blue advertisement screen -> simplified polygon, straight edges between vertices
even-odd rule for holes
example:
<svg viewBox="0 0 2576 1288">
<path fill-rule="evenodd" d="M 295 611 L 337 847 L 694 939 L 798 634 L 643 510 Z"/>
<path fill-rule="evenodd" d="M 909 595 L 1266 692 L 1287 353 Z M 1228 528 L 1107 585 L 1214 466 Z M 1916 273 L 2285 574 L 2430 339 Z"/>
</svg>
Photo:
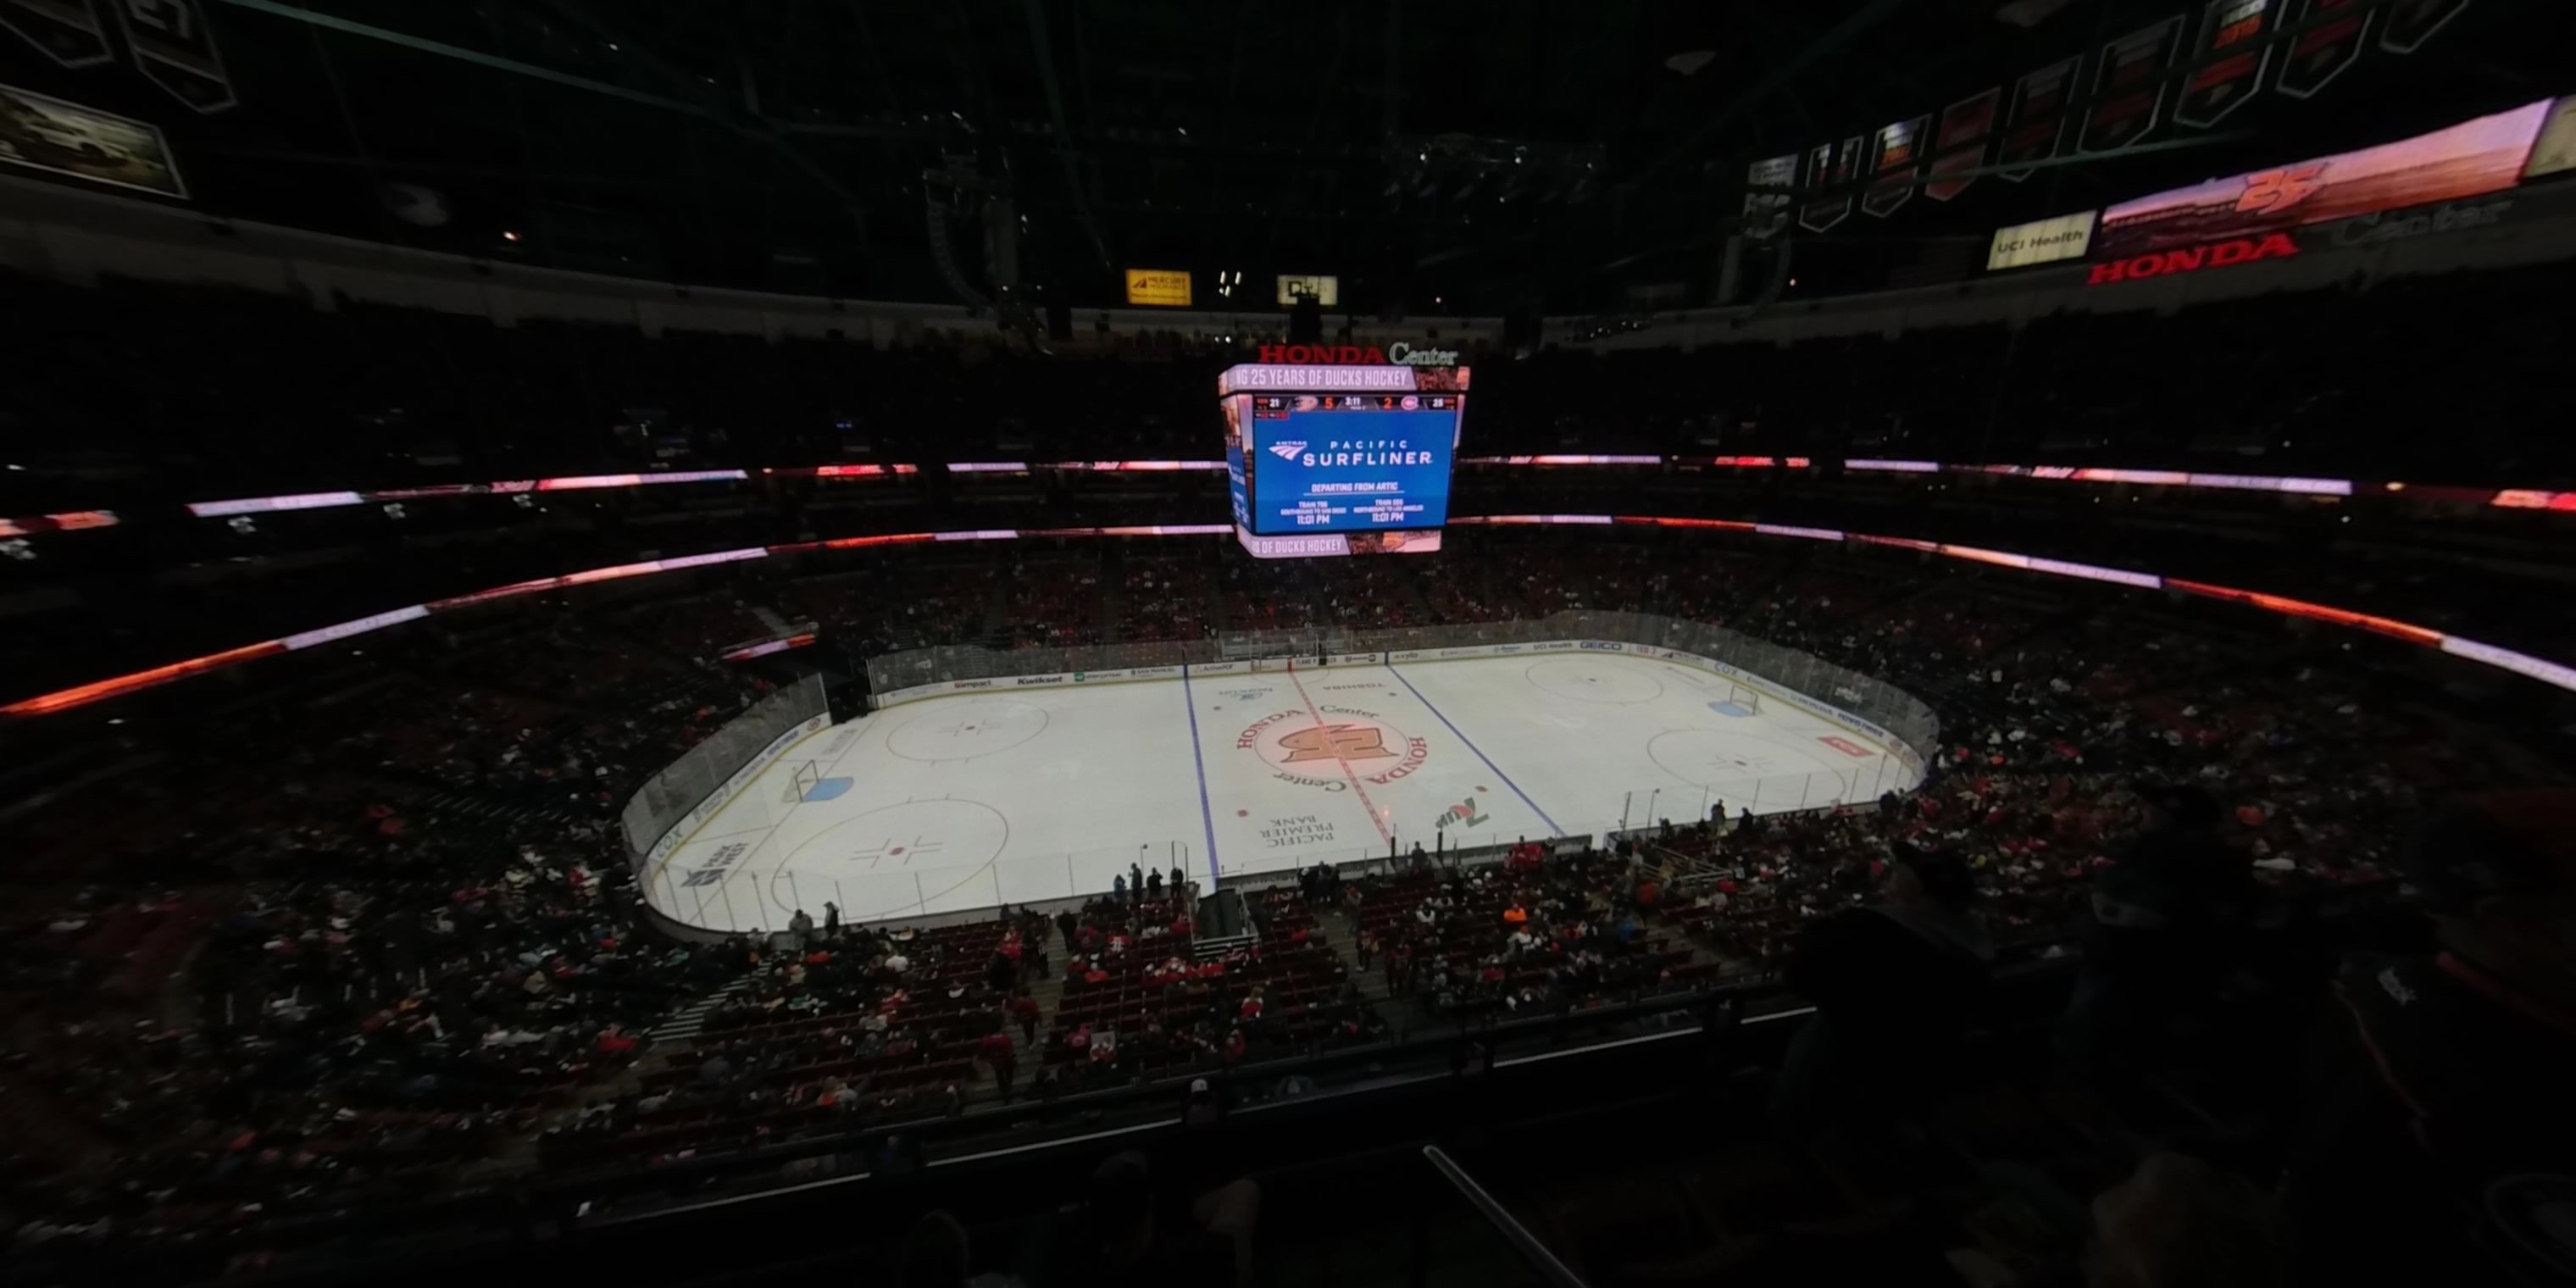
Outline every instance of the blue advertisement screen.
<svg viewBox="0 0 2576 1288">
<path fill-rule="evenodd" d="M 1283 408 L 1254 411 L 1249 459 L 1251 531 L 1259 535 L 1439 528 L 1444 525 L 1461 400 L 1454 396 L 1401 399 L 1349 399 L 1303 396 Z M 1329 407 L 1335 400 L 1364 406 Z"/>
<path fill-rule="evenodd" d="M 1226 450 L 1230 495 L 1235 526 L 1248 531 L 1251 527 L 1250 504 L 1247 489 L 1247 473 L 1243 438 L 1238 430 L 1243 406 L 1249 399 L 1230 399 L 1226 405 L 1229 427 L 1226 443 Z"/>
</svg>

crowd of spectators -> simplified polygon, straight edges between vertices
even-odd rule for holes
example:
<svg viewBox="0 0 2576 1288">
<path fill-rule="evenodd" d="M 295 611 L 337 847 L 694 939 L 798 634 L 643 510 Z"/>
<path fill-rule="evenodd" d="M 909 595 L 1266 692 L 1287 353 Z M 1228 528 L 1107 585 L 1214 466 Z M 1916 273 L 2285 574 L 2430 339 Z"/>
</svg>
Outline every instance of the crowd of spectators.
<svg viewBox="0 0 2576 1288">
<path fill-rule="evenodd" d="M 654 1024 L 739 971 L 720 951 L 676 943 L 647 928 L 612 820 L 625 791 L 750 702 L 764 686 L 627 633 L 615 618 L 569 617 L 473 644 L 422 638 L 385 650 L 367 721 L 321 736 L 297 723 L 213 729 L 196 745 L 174 730 L 138 801 L 111 793 L 67 801 L 34 852 L 99 879 L 55 904 L 9 973 L 9 1073 L 30 1117 L 50 1120 L 48 1159 L 9 1200 L 38 1218 L 19 1231 L 28 1243 L 192 1236 L 427 1196 L 506 1155 L 538 1124 L 634 1065 Z"/>
<path fill-rule="evenodd" d="M 817 1132 L 958 1111 L 978 1085 L 978 1061 L 991 1091 L 1007 1097 L 1013 1089 L 1016 1052 L 1009 1030 L 1035 1016 L 1027 986 L 1048 974 L 1044 918 L 1008 916 L 928 929 L 848 926 L 828 903 L 820 920 L 804 912 L 784 932 L 755 939 L 736 935 L 714 953 L 736 971 L 687 1051 L 671 1055 L 620 1094 L 595 1098 L 548 1129 L 543 1141 L 547 1162 L 564 1167 L 630 1156 L 661 1163 L 712 1148 L 737 1148 Z"/>
<path fill-rule="evenodd" d="M 1401 873 L 1373 874 L 1349 886 L 1362 967 L 1380 964 L 1390 996 L 1412 998 L 1426 1015 L 1461 1018 L 1544 1014 L 1590 1007 L 1714 975 L 1716 964 L 1671 941 L 1654 916 L 1661 895 L 1658 877 L 1632 862 L 1631 853 L 1578 846 L 1552 857 L 1537 843 L 1523 843 L 1504 864 L 1438 868 L 1421 859 Z"/>
<path fill-rule="evenodd" d="M 56 899 L 12 967 L 11 1083 L 39 1086 L 60 1116 L 47 1151 L 115 1181 L 13 1192 L 35 1242 L 235 1226 L 421 1193 L 539 1143 L 537 1157 L 560 1166 L 657 1159 L 1032 1096 L 1210 1072 L 1376 1039 L 1413 1022 L 1560 1011 L 1789 961 L 1803 928 L 1871 900 L 1899 846 L 1956 854 L 1997 939 L 2061 937 L 2144 815 L 2148 786 L 2185 783 L 2217 803 L 2212 834 L 2274 888 L 2336 887 L 2379 879 L 2426 799 L 2487 769 L 2315 644 L 2233 637 L 2149 610 L 2034 598 L 2025 583 L 1954 571 L 1930 578 L 1797 554 L 1674 560 L 1655 545 L 1558 547 L 1540 535 L 1466 534 L 1457 559 L 1381 561 L 1359 572 L 1289 569 L 1326 623 L 1481 622 L 1576 607 L 1665 612 L 1733 626 L 1908 687 L 1942 711 L 1943 741 L 1919 792 L 1804 817 L 1680 819 L 1618 851 L 1524 855 L 1500 866 L 1395 873 L 1255 892 L 1253 939 L 1204 959 L 1180 879 L 1155 873 L 1055 920 L 1017 915 L 916 932 L 845 925 L 831 908 L 781 939 L 677 947 L 645 927 L 608 821 L 632 783 L 759 695 L 761 683 L 691 656 L 691 637 L 628 629 L 651 605 L 576 613 L 474 646 L 387 647 L 394 687 L 327 758 L 291 724 L 253 734 L 289 775 L 288 790 L 190 803 L 217 841 L 169 839 L 212 870 L 177 892 L 126 875 Z M 741 584 L 714 602 L 832 620 L 898 613 L 938 576 L 908 562 L 855 579 Z M 1113 597 L 1194 595 L 1207 630 L 1232 621 L 1228 597 L 1202 562 L 1137 562 L 1087 588 L 1083 622 L 1119 620 Z M 650 1033 L 710 996 L 691 1044 L 645 1061 Z M 246 757 L 230 744 L 205 754 L 214 783 Z"/>
<path fill-rule="evenodd" d="M 1274 890 L 1251 895 L 1251 935 L 1222 943 L 1213 955 L 1197 951 L 1194 898 L 1172 892 L 1197 889 L 1176 869 L 1168 883 L 1140 872 L 1143 890 L 1123 889 L 1058 916 L 1072 961 L 1038 1076 L 1046 1093 L 1091 1089 L 1184 1070 L 1212 1071 L 1382 1035 L 1384 1021 L 1362 1003 L 1309 906 L 1289 892 Z"/>
</svg>

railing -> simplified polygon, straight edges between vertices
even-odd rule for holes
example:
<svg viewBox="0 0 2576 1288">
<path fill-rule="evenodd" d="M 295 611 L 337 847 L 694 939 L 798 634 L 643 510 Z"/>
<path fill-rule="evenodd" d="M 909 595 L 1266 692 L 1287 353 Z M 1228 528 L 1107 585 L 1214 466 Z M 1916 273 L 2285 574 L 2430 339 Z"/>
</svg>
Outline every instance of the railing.
<svg viewBox="0 0 2576 1288">
<path fill-rule="evenodd" d="M 1105 894 L 1110 881 L 1135 865 L 1158 872 L 1201 870 L 1189 842 L 1172 841 L 1148 845 L 1115 844 L 1087 849 L 996 859 L 976 867 L 922 870 L 852 871 L 829 876 L 782 866 L 767 878 L 767 892 L 729 880 L 693 884 L 670 864 L 646 873 L 646 903 L 685 928 L 723 934 L 782 929 L 794 909 L 820 910 L 827 901 L 850 923 L 882 922 L 976 914 L 986 916 L 998 906 L 1044 908 Z"/>
<path fill-rule="evenodd" d="M 1330 863 L 1337 880 L 1348 882 L 1367 876 L 1400 874 L 1412 870 L 1416 861 L 1408 850 L 1394 854 L 1375 849 L 1302 853 L 1293 867 L 1221 865 L 1218 874 L 1218 888 L 1261 889 L 1295 883 L 1303 870 Z M 1495 839 L 1474 844 L 1455 845 L 1424 853 L 1422 863 L 1431 869 L 1460 868 L 1500 864 L 1519 841 L 1512 839 Z M 1551 857 L 1583 852 L 1593 845 L 1593 837 L 1585 836 L 1535 838 Z"/>
<path fill-rule="evenodd" d="M 1582 1280 L 1438 1146 L 1423 1146 L 1421 1156 L 1513 1250 L 1527 1268 L 1554 1288 L 1588 1288 Z"/>
</svg>

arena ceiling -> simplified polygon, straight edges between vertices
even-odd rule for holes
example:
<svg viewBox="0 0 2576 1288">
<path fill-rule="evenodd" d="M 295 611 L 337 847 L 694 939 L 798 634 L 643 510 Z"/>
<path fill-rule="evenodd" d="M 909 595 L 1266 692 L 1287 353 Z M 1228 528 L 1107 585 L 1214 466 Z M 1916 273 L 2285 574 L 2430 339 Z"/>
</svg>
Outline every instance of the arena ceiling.
<svg viewBox="0 0 2576 1288">
<path fill-rule="evenodd" d="M 27 86 L 167 124 L 202 205 L 213 211 L 554 265 L 711 283 L 945 301 L 994 286 L 993 234 L 1008 228 L 1022 288 L 1074 306 L 1115 302 L 1121 267 L 1184 267 L 1199 274 L 1204 305 L 1215 273 L 1241 273 L 1256 306 L 1277 272 L 1338 274 L 1349 306 L 1484 312 L 1617 308 L 1667 284 L 1703 296 L 1747 161 L 1913 116 L 2191 5 L 2189 0 L 1609 0 L 1387 0 L 1339 5 L 1196 0 L 526 0 L 204 0 L 241 106 L 200 117 L 123 70 L 31 68 Z M 2085 166 L 1840 235 L 1824 256 L 1879 274 L 1929 244 L 2186 179 L 2381 138 L 2562 91 L 2573 6 L 2541 0 L 2478 0 L 2422 53 L 2370 60 L 2317 101 L 2260 100 L 2207 146 Z"/>
</svg>

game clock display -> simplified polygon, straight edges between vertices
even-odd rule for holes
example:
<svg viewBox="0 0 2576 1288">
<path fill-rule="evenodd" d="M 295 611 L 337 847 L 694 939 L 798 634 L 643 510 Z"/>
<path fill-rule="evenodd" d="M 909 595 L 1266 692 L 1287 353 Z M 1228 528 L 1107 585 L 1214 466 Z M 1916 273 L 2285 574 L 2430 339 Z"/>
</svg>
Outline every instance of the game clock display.
<svg viewBox="0 0 2576 1288">
<path fill-rule="evenodd" d="M 1235 525 L 1246 548 L 1266 557 L 1433 550 L 1446 519 L 1450 481 L 1464 407 L 1464 394 L 1451 389 L 1413 390 L 1417 368 L 1381 367 L 1330 371 L 1385 373 L 1376 383 L 1409 386 L 1360 392 L 1282 390 L 1232 394 L 1223 400 L 1228 424 L 1227 459 Z M 1462 370 L 1420 370 L 1433 383 L 1464 383 Z"/>
</svg>

